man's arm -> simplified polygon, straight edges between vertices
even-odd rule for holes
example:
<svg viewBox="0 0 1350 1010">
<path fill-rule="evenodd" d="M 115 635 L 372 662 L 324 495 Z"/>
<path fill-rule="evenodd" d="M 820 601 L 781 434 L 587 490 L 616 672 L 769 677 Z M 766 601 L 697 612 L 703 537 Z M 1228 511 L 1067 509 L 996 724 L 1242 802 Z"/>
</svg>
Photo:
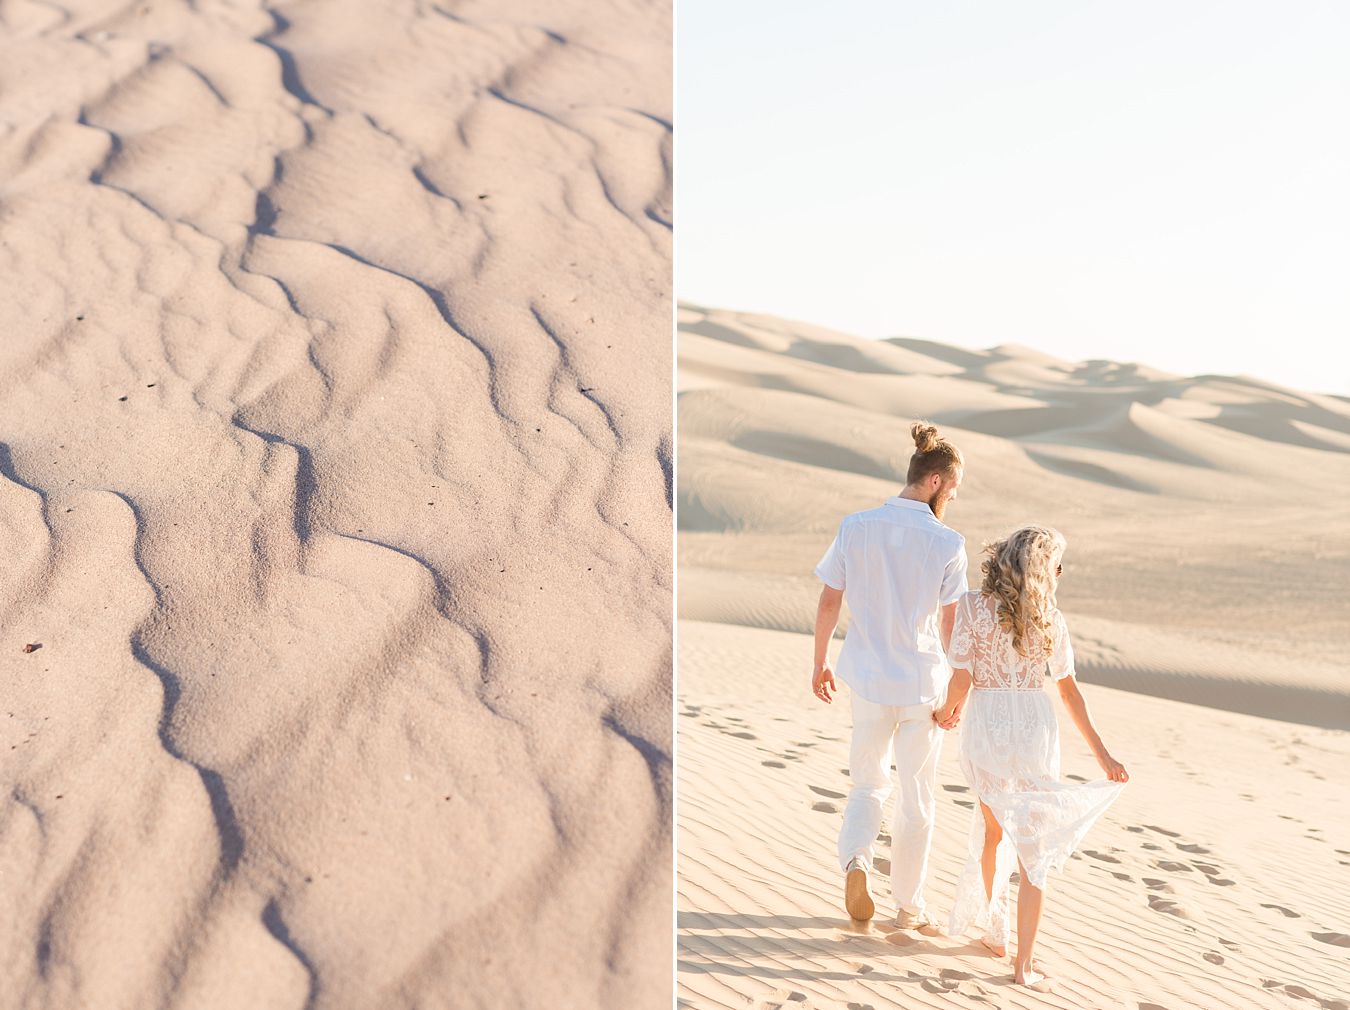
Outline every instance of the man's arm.
<svg viewBox="0 0 1350 1010">
<path fill-rule="evenodd" d="M 950 642 L 954 626 L 956 611 L 959 601 L 941 607 L 940 626 L 940 633 L 944 654 L 950 652 Z"/>
<path fill-rule="evenodd" d="M 815 648 L 812 687 L 813 693 L 827 703 L 831 703 L 831 694 L 837 691 L 837 685 L 828 663 L 828 647 L 838 623 L 844 594 L 843 589 L 835 589 L 827 584 L 822 587 L 817 609 L 814 644 Z"/>
</svg>

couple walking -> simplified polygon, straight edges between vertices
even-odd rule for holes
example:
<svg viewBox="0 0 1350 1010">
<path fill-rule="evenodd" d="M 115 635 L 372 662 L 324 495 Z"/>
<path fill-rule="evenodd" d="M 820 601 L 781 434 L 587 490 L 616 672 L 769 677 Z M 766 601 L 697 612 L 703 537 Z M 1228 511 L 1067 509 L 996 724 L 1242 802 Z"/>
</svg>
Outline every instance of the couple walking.
<svg viewBox="0 0 1350 1010">
<path fill-rule="evenodd" d="M 1054 600 L 1066 540 L 1052 528 L 1029 525 L 986 547 L 981 588 L 968 592 L 964 538 L 941 521 L 963 478 L 963 456 L 934 427 L 920 423 L 911 427 L 916 446 L 903 492 L 879 507 L 848 516 L 815 571 L 823 583 L 816 620 L 813 691 L 828 704 L 838 689 L 827 655 L 846 591 L 852 619 L 838 662 L 838 678 L 850 686 L 853 723 L 849 768 L 852 785 L 838 842 L 846 908 L 853 919 L 870 920 L 876 911 L 871 893 L 872 855 L 895 766 L 899 794 L 891 827 L 891 881 L 899 928 L 936 927 L 922 896 L 934 823 L 937 762 L 944 732 L 960 726 L 960 764 L 979 805 L 972 812 L 968 853 L 945 930 L 954 937 L 982 927 L 982 942 L 994 957 L 1007 958 L 1009 886 L 1013 868 L 1019 872 L 1015 982 L 1044 992 L 1052 985 L 1032 958 L 1048 871 L 1060 869 L 1090 826 L 1114 800 L 1129 777 L 1098 736 L 1076 681 L 1068 630 Z M 1078 784 L 1059 782 L 1059 727 L 1044 681 L 1048 671 L 1073 721 L 1106 773 L 1107 779 Z"/>
</svg>

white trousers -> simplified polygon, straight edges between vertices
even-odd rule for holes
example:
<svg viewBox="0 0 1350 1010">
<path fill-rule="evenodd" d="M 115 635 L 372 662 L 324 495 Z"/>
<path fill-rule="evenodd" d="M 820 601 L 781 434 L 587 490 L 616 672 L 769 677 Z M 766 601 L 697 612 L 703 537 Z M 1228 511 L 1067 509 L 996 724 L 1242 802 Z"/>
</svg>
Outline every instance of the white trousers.
<svg viewBox="0 0 1350 1010">
<path fill-rule="evenodd" d="M 891 828 L 891 878 L 893 899 L 898 908 L 914 914 L 925 910 L 923 891 L 934 825 L 937 767 L 944 733 L 931 718 L 939 702 L 910 706 L 889 706 L 872 703 L 851 690 L 853 725 L 850 753 L 850 788 L 837 847 L 841 870 L 854 858 L 861 856 L 872 866 L 873 848 L 882 823 L 883 806 L 893 787 L 890 767 L 893 759 L 899 788 Z"/>
</svg>

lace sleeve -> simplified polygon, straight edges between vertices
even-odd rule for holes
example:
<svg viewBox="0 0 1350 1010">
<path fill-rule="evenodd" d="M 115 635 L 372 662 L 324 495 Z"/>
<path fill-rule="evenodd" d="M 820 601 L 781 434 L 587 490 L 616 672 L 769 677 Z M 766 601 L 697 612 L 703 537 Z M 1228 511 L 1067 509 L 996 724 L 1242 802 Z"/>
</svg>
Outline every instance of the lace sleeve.
<svg viewBox="0 0 1350 1010">
<path fill-rule="evenodd" d="M 971 595 L 967 594 L 958 600 L 953 630 L 947 657 L 952 669 L 970 669 L 973 658 L 974 634 L 974 624 L 971 605 Z"/>
<path fill-rule="evenodd" d="M 1052 678 L 1057 681 L 1076 674 L 1074 663 L 1074 654 L 1066 622 L 1061 612 L 1056 610 L 1053 621 L 1053 645 L 1049 663 L 1049 671 Z"/>
</svg>

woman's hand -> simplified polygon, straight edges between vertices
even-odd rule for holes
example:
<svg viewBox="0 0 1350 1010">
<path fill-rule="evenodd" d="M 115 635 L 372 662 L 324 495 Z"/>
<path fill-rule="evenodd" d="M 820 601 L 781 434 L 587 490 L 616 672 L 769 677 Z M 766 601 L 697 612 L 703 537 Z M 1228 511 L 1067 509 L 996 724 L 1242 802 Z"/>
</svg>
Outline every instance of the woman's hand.
<svg viewBox="0 0 1350 1010">
<path fill-rule="evenodd" d="M 961 713 L 960 706 L 948 701 L 933 712 L 933 720 L 944 730 L 953 730 L 959 722 Z"/>
<path fill-rule="evenodd" d="M 1106 774 L 1109 781 L 1125 783 L 1129 781 L 1129 776 L 1123 764 L 1116 760 L 1104 751 L 1097 755 L 1098 763 Z"/>
</svg>

